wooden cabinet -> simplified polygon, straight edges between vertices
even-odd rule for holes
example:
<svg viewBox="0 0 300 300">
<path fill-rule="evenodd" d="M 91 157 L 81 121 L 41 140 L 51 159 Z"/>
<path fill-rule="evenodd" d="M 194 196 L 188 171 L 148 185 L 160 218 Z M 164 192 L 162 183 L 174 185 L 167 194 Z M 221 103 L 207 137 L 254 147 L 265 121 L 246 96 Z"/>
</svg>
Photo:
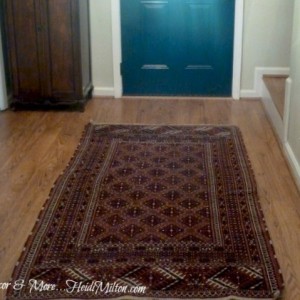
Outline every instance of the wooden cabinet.
<svg viewBox="0 0 300 300">
<path fill-rule="evenodd" d="M 91 77 L 89 13 L 89 0 L 6 0 L 5 5 L 7 38 L 7 43 L 10 55 L 10 68 L 13 85 L 13 104 L 32 105 L 59 105 L 82 104 L 91 96 L 93 87 Z"/>
</svg>

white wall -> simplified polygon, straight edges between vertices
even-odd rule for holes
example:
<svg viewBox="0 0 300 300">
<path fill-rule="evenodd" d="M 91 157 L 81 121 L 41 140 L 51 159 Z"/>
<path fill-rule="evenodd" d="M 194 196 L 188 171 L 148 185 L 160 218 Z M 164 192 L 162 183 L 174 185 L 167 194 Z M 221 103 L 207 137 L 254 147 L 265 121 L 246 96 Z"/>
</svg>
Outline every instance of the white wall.
<svg viewBox="0 0 300 300">
<path fill-rule="evenodd" d="M 296 0 L 295 3 L 294 15 L 293 36 L 292 40 L 291 61 L 291 68 L 290 77 L 292 82 L 291 87 L 290 105 L 289 109 L 288 138 L 288 143 L 293 153 L 294 157 L 296 161 L 294 163 L 300 167 L 300 0 Z M 300 168 L 298 171 L 300 172 Z M 299 178 L 300 174 L 299 172 Z"/>
<path fill-rule="evenodd" d="M 294 0 L 245 0 L 244 21 L 243 55 L 242 76 L 242 89 L 253 89 L 254 82 L 254 73 L 255 67 L 289 67 L 290 61 L 290 51 L 293 16 Z"/>
<path fill-rule="evenodd" d="M 8 106 L 7 99 L 7 95 L 5 83 L 5 77 L 3 59 L 2 45 L 1 36 L 1 29 L 0 32 L 0 110 L 3 110 L 7 108 Z"/>
<path fill-rule="evenodd" d="M 112 95 L 114 83 L 113 74 L 112 42 L 111 10 L 111 0 L 90 0 L 91 35 L 92 64 L 93 83 L 95 88 L 94 95 Z"/>
</svg>

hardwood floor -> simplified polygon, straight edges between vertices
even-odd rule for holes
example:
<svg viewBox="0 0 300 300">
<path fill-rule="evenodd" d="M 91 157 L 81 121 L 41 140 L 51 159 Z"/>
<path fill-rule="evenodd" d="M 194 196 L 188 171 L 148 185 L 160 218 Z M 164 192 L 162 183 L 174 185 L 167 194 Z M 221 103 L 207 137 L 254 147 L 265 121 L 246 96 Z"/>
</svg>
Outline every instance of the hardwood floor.
<svg viewBox="0 0 300 300">
<path fill-rule="evenodd" d="M 75 112 L 0 112 L 0 267 L 0 282 L 7 282 L 10 278 L 11 272 L 21 253 L 25 242 L 33 227 L 39 212 L 54 182 L 60 173 L 64 170 L 78 143 L 85 124 L 91 120 L 98 123 L 131 123 L 154 124 L 231 124 L 238 125 L 241 129 L 257 181 L 261 203 L 286 284 L 284 300 L 300 300 L 300 197 L 283 156 L 267 119 L 260 101 L 252 100 L 233 101 L 229 100 L 196 100 L 168 99 L 164 100 L 146 99 L 126 99 L 122 100 L 106 99 L 98 99 L 88 102 L 85 113 Z"/>
</svg>

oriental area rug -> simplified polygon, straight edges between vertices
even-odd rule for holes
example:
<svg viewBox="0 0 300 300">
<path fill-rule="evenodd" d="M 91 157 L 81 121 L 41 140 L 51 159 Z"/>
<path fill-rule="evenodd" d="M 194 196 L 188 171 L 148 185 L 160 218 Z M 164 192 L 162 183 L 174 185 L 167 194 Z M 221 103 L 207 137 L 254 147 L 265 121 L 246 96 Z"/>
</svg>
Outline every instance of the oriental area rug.
<svg viewBox="0 0 300 300">
<path fill-rule="evenodd" d="M 276 299 L 281 296 L 283 281 L 259 202 L 255 181 L 239 128 L 232 126 L 214 126 L 208 125 L 188 126 L 97 125 L 88 123 L 76 152 L 64 172 L 57 180 L 30 236 L 13 274 L 11 285 L 7 293 L 7 299 L 191 299 Z"/>
</svg>

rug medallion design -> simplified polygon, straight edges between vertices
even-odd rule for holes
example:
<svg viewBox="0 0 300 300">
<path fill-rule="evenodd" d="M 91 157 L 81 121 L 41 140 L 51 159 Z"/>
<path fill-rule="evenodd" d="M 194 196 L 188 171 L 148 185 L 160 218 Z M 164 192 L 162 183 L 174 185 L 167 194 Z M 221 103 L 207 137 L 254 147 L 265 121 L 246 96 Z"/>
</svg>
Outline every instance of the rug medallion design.
<svg viewBox="0 0 300 300">
<path fill-rule="evenodd" d="M 281 294 L 283 283 L 279 268 L 258 200 L 256 185 L 239 129 L 233 126 L 149 126 L 127 125 L 96 125 L 88 124 L 79 146 L 65 171 L 58 179 L 27 243 L 12 278 L 12 282 L 22 283 L 21 289 L 9 288 L 7 299 L 108 299 L 112 298 L 137 299 L 277 299 Z M 144 287 L 137 293 L 132 287 Z"/>
</svg>

